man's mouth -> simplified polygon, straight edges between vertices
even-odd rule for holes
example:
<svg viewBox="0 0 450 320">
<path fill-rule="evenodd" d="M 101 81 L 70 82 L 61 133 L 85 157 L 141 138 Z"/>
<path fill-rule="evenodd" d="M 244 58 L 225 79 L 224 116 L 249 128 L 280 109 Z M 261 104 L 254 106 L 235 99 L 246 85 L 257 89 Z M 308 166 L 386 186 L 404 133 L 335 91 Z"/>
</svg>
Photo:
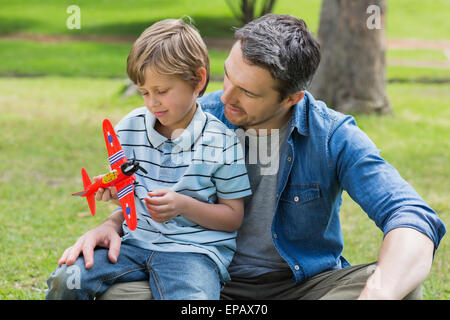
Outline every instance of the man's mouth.
<svg viewBox="0 0 450 320">
<path fill-rule="evenodd" d="M 228 104 L 225 106 L 228 111 L 233 114 L 241 114 L 246 113 L 243 110 L 232 106 Z"/>
</svg>

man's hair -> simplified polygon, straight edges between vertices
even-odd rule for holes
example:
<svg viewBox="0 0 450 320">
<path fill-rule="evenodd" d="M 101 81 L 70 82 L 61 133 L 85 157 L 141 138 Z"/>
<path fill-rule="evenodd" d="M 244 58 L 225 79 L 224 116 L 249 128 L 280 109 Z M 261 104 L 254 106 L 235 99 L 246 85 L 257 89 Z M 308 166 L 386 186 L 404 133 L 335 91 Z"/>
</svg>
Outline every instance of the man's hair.
<svg viewBox="0 0 450 320">
<path fill-rule="evenodd" d="M 160 21 L 147 28 L 139 37 L 132 46 L 127 61 L 127 72 L 129 77 L 135 84 L 144 85 L 145 81 L 145 73 L 148 67 L 160 74 L 177 76 L 195 86 L 200 80 L 197 72 L 198 68 L 203 67 L 206 69 L 206 84 L 199 94 L 201 96 L 205 91 L 209 81 L 210 71 L 210 66 L 207 48 L 196 28 L 182 19 L 168 19 Z"/>
<path fill-rule="evenodd" d="M 273 78 L 278 81 L 277 90 L 280 95 L 280 101 L 284 99 L 293 93 L 306 89 L 311 81 L 320 61 L 320 45 L 308 29 L 305 22 L 301 19 L 288 15 L 268 14 L 250 22 L 241 28 L 235 30 L 235 39 L 240 40 L 243 58 L 251 64 L 261 67 L 269 71 Z"/>
</svg>

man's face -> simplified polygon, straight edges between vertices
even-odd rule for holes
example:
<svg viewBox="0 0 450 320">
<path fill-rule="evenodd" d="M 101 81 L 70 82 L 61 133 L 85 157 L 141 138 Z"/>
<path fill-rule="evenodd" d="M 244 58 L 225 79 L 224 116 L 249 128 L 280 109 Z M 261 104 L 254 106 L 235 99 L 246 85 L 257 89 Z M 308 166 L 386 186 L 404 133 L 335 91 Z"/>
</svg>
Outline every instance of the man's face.
<svg viewBox="0 0 450 320">
<path fill-rule="evenodd" d="M 265 129 L 280 128 L 286 123 L 289 110 L 291 105 L 286 99 L 280 102 L 279 99 L 279 94 L 276 88 L 277 83 L 272 77 L 269 71 L 261 67 L 249 64 L 250 63 L 243 58 L 240 41 L 237 41 L 232 48 L 229 55 L 224 64 L 225 71 L 222 100 L 225 105 L 225 117 L 232 123 L 245 129 L 251 128 L 256 129 Z"/>
</svg>

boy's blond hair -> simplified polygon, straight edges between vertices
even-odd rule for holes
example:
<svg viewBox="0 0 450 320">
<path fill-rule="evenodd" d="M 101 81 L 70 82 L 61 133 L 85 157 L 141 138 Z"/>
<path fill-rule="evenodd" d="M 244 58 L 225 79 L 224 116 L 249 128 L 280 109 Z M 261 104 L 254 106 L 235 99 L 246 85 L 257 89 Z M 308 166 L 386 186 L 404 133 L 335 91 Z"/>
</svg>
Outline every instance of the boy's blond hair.
<svg viewBox="0 0 450 320">
<path fill-rule="evenodd" d="M 138 85 L 144 85 L 145 81 L 145 73 L 148 67 L 158 73 L 168 75 L 175 75 L 186 81 L 190 82 L 193 86 L 197 85 L 200 80 L 197 70 L 203 66 L 206 70 L 206 83 L 203 89 L 200 91 L 199 96 L 203 95 L 209 81 L 210 69 L 208 53 L 206 46 L 197 30 L 191 25 L 187 23 L 182 19 L 167 19 L 158 22 L 146 29 L 135 42 L 130 51 L 127 61 L 127 71 L 128 75 L 133 82 Z"/>
</svg>

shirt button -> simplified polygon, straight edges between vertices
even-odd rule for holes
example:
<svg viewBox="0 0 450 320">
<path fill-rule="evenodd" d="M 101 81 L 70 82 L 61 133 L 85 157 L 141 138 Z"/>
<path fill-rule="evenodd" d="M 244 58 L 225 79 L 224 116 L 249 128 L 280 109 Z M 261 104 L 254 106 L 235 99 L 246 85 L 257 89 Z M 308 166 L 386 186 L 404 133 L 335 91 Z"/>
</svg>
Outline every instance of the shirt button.
<svg viewBox="0 0 450 320">
<path fill-rule="evenodd" d="M 278 237 L 276 233 L 273 234 L 274 239 L 278 239 L 276 238 Z"/>
<path fill-rule="evenodd" d="M 289 162 L 291 162 L 292 158 L 290 157 L 288 157 L 287 160 Z"/>
<path fill-rule="evenodd" d="M 295 202 L 298 202 L 299 201 L 299 197 L 297 196 L 295 196 L 294 199 Z"/>
<path fill-rule="evenodd" d="M 298 271 L 300 268 L 297 264 L 296 266 L 295 264 L 294 269 Z"/>
</svg>

